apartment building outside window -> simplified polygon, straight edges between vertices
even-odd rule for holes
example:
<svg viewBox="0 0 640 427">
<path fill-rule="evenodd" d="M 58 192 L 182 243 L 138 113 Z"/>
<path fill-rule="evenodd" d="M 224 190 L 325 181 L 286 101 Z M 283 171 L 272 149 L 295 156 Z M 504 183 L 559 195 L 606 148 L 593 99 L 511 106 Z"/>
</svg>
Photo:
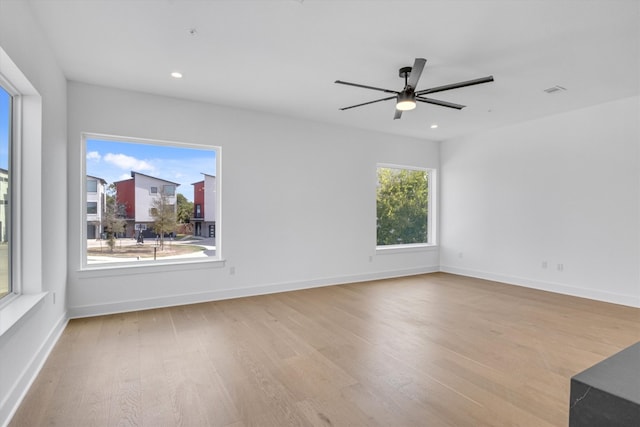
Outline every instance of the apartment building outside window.
<svg viewBox="0 0 640 427">
<path fill-rule="evenodd" d="M 220 261 L 220 239 L 215 237 L 214 222 L 206 224 L 207 233 L 203 233 L 203 222 L 193 219 L 194 204 L 193 195 L 189 183 L 203 176 L 208 177 L 207 201 L 210 217 L 214 218 L 219 207 L 217 184 L 215 177 L 219 162 L 219 148 L 163 141 L 142 140 L 131 138 L 84 134 L 86 184 L 84 205 L 86 219 L 83 268 L 123 267 L 145 264 L 167 264 L 197 261 Z"/>
</svg>

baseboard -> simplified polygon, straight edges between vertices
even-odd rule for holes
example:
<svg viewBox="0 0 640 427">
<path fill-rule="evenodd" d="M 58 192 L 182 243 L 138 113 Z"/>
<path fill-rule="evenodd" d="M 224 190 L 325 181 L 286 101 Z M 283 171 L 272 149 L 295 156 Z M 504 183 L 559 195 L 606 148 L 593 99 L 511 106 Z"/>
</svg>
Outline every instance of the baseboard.
<svg viewBox="0 0 640 427">
<path fill-rule="evenodd" d="M 0 407 L 0 423 L 3 427 L 7 426 L 41 370 L 65 328 L 69 320 L 66 311 L 59 319 L 37 351 L 26 366 L 19 378 L 5 398 Z"/>
<path fill-rule="evenodd" d="M 617 294 L 604 291 L 578 287 L 557 283 L 539 281 L 521 277 L 504 275 L 475 270 L 448 266 L 441 266 L 439 271 L 453 274 L 495 281 L 512 285 L 521 286 L 551 292 L 567 295 L 628 306 L 638 308 L 640 308 L 640 295 Z"/>
<path fill-rule="evenodd" d="M 416 275 L 441 271 L 438 266 L 388 271 L 357 275 L 351 275 L 281 283 L 270 284 L 186 294 L 181 294 L 103 304 L 68 307 L 69 318 L 80 318 L 158 308 L 221 300 L 236 298 L 262 295 L 335 285 Z"/>
</svg>

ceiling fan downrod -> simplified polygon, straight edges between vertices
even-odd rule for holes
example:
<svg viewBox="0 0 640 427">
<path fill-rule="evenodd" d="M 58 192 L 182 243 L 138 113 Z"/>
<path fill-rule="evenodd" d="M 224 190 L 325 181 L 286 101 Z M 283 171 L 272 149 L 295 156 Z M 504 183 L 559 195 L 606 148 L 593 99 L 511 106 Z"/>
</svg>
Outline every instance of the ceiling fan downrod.
<svg viewBox="0 0 640 427">
<path fill-rule="evenodd" d="M 408 79 L 410 74 L 412 70 L 412 67 L 408 66 L 407 67 L 403 67 L 399 69 L 399 77 L 404 77 L 405 83 L 405 88 L 407 87 L 408 83 Z"/>
</svg>

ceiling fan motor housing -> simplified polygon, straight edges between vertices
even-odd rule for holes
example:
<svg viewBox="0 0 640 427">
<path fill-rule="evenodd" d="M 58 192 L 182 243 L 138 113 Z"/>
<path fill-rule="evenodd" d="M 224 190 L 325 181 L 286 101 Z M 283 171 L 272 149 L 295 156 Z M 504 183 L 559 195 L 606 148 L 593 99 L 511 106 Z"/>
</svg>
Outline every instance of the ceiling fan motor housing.
<svg viewBox="0 0 640 427">
<path fill-rule="evenodd" d="M 415 97 L 415 93 L 413 89 L 408 87 L 398 94 L 396 108 L 402 111 L 406 111 L 414 109 L 416 106 Z"/>
</svg>

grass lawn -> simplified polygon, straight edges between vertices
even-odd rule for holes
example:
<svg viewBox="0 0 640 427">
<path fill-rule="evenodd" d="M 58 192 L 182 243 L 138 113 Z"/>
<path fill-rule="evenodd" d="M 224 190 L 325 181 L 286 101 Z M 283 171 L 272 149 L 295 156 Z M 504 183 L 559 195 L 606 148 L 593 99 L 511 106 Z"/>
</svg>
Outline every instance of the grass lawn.
<svg viewBox="0 0 640 427">
<path fill-rule="evenodd" d="M 153 258 L 154 254 L 154 248 L 156 248 L 156 257 L 159 258 L 170 256 L 181 255 L 203 251 L 205 248 L 200 246 L 171 244 L 165 243 L 163 251 L 154 244 L 130 245 L 119 247 L 117 245 L 112 253 L 106 242 L 102 247 L 95 247 L 87 248 L 87 256 L 101 256 L 129 258 L 132 257 L 149 258 Z"/>
</svg>

